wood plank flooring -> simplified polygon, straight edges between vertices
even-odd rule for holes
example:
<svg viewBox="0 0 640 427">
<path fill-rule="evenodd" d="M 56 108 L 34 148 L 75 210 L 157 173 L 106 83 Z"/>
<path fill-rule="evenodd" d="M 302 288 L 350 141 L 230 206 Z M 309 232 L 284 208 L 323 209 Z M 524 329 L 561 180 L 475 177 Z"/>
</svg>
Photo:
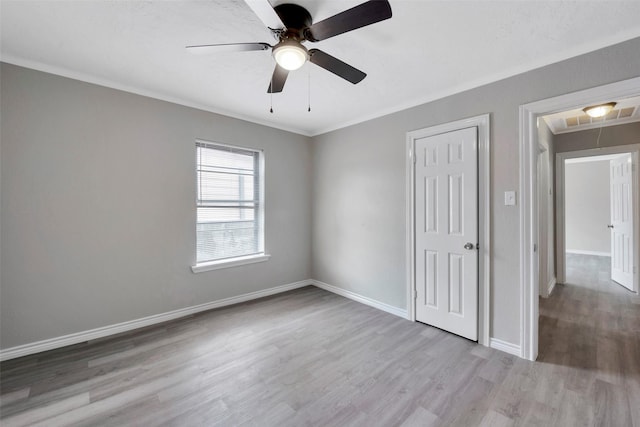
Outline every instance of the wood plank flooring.
<svg viewBox="0 0 640 427">
<path fill-rule="evenodd" d="M 56 426 L 278 426 L 572 426 L 577 425 L 640 426 L 640 298 L 607 280 L 598 259 L 570 259 L 570 279 L 578 284 L 558 285 L 551 298 L 541 301 L 539 362 L 529 362 L 424 325 L 413 323 L 311 286 L 306 288 L 200 314 L 121 335 L 0 363 L 0 423 L 3 427 L 29 425 Z M 600 271 L 588 276 L 583 263 L 593 263 Z"/>
</svg>

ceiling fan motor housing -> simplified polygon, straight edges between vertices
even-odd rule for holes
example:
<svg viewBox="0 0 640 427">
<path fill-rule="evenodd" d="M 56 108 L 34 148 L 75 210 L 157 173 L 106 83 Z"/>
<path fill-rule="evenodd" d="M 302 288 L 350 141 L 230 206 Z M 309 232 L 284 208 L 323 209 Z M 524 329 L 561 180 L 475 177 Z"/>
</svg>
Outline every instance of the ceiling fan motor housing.
<svg viewBox="0 0 640 427">
<path fill-rule="evenodd" d="M 282 35 L 282 39 L 293 39 L 299 41 L 305 40 L 304 30 L 312 25 L 312 18 L 309 12 L 304 7 L 294 4 L 281 4 L 274 7 L 274 9 L 286 27 L 286 32 Z"/>
</svg>

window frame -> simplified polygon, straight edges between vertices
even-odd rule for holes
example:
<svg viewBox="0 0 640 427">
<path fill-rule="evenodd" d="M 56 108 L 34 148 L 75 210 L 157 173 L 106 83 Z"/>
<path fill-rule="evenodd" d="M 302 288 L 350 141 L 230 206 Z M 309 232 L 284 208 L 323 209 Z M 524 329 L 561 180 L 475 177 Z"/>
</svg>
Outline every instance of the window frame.
<svg viewBox="0 0 640 427">
<path fill-rule="evenodd" d="M 197 273 L 219 269 L 234 267 L 249 264 L 267 261 L 271 257 L 266 251 L 265 208 L 265 154 L 263 149 L 239 146 L 200 139 L 196 139 L 194 144 L 195 152 L 194 160 L 197 159 L 198 144 L 210 145 L 214 150 L 216 146 L 230 149 L 234 149 L 242 151 L 249 151 L 257 154 L 257 163 L 258 171 L 257 175 L 259 196 L 257 200 L 258 205 L 255 214 L 255 220 L 258 225 L 258 234 L 257 238 L 258 248 L 258 252 L 254 254 L 244 255 L 226 258 L 203 262 L 197 262 L 197 218 L 199 205 L 198 204 L 198 164 L 196 163 L 194 168 L 195 176 L 195 224 L 194 231 L 196 232 L 194 249 L 196 250 L 195 257 L 196 263 L 190 267 L 193 273 Z"/>
</svg>

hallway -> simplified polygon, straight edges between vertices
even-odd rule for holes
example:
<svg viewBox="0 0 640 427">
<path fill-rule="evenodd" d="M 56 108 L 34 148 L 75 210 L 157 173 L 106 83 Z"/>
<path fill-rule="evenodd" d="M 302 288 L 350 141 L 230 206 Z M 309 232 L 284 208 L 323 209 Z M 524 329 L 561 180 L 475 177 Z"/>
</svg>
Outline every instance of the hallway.
<svg viewBox="0 0 640 427">
<path fill-rule="evenodd" d="M 640 425 L 640 361 L 640 297 L 610 280 L 610 259 L 605 257 L 567 254 L 567 284 L 556 286 L 550 298 L 540 300 L 539 347 L 538 362 L 553 365 L 554 375 L 550 376 L 549 393 L 556 393 L 559 400 L 558 411 L 566 413 L 566 419 L 581 419 L 580 425 Z M 559 420 L 564 419 L 559 413 Z"/>
</svg>

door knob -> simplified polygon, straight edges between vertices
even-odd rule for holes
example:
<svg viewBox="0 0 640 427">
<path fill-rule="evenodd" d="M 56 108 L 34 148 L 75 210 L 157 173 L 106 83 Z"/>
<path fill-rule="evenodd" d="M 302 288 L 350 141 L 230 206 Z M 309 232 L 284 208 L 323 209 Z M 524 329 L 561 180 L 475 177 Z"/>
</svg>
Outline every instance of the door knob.
<svg viewBox="0 0 640 427">
<path fill-rule="evenodd" d="M 615 227 L 611 224 L 607 225 L 607 227 L 612 229 Z"/>
<path fill-rule="evenodd" d="M 473 244 L 469 242 L 464 245 L 465 250 L 466 249 L 469 250 L 473 250 L 474 248 L 474 244 Z"/>
</svg>

